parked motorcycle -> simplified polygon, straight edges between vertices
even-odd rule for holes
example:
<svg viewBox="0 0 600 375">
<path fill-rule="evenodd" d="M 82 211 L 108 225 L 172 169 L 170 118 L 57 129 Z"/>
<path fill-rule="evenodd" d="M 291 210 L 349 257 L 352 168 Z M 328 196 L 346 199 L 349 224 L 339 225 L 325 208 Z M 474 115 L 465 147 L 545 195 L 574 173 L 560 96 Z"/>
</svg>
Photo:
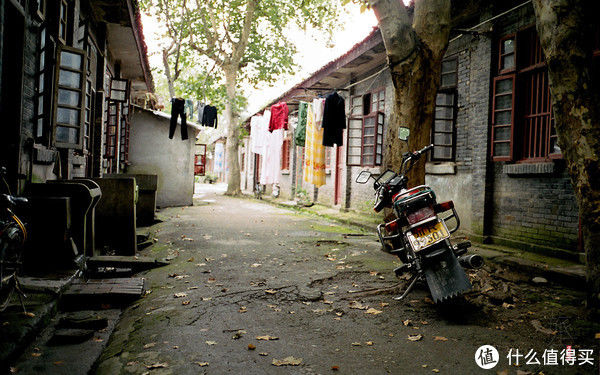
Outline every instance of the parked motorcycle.
<svg viewBox="0 0 600 375">
<path fill-rule="evenodd" d="M 471 289 L 471 285 L 463 268 L 477 269 L 483 266 L 483 258 L 478 254 L 465 255 L 471 243 L 466 241 L 452 245 L 450 235 L 459 229 L 460 221 L 452 201 L 437 203 L 435 192 L 425 184 L 407 190 L 408 179 L 407 174 L 425 153 L 434 148 L 432 144 L 420 150 L 404 154 L 399 172 L 388 170 L 376 177 L 368 171 L 361 171 L 355 182 L 364 184 L 371 178 L 375 179 L 374 184 L 376 200 L 373 209 L 378 212 L 387 207 L 393 209 L 394 219 L 377 227 L 378 236 L 384 250 L 399 257 L 404 264 L 394 270 L 398 277 L 409 271 L 411 277 L 408 286 L 402 295 L 394 299 L 402 300 L 411 292 L 417 281 L 425 279 L 435 303 L 450 299 Z M 408 137 L 408 128 L 401 128 L 405 137 L 405 141 Z M 453 223 L 449 230 L 448 223 Z"/>
</svg>

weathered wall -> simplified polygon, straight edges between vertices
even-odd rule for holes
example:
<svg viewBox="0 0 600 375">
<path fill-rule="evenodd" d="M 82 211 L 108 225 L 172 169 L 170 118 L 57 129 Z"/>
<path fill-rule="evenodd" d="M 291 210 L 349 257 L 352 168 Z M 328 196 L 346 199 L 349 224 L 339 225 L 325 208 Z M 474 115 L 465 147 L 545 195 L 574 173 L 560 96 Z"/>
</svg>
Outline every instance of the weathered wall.
<svg viewBox="0 0 600 375">
<path fill-rule="evenodd" d="M 192 205 L 194 185 L 194 150 L 195 139 L 199 131 L 198 128 L 188 125 L 188 132 L 189 138 L 185 141 L 181 140 L 179 125 L 173 139 L 168 139 L 169 123 L 169 118 L 134 106 L 131 123 L 129 159 L 131 163 L 126 173 L 139 174 L 158 174 L 157 207 L 179 206 Z"/>
</svg>

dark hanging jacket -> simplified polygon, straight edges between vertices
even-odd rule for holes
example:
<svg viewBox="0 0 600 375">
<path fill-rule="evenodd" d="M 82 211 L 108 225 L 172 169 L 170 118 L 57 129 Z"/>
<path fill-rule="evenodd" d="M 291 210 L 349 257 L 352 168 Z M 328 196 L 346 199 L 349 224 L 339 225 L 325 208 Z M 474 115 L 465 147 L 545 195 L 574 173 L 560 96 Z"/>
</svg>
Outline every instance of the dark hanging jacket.
<svg viewBox="0 0 600 375">
<path fill-rule="evenodd" d="M 322 128 L 324 129 L 323 138 L 323 145 L 331 147 L 335 144 L 342 147 L 343 141 L 343 131 L 346 127 L 345 101 L 336 91 L 326 97 L 324 106 L 323 115 Z"/>
<path fill-rule="evenodd" d="M 216 128 L 217 126 L 217 108 L 213 106 L 207 105 L 204 108 L 202 120 L 202 126 L 206 126 Z"/>
</svg>

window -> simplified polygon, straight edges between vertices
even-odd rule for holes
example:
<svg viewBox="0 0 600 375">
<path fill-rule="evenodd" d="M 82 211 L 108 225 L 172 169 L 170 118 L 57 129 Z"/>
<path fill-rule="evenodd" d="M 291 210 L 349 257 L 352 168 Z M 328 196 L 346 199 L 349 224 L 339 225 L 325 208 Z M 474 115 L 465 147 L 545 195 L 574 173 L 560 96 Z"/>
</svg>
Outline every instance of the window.
<svg viewBox="0 0 600 375">
<path fill-rule="evenodd" d="M 57 147 L 74 148 L 82 148 L 82 130 L 83 118 L 82 114 L 84 107 L 84 88 L 85 76 L 84 71 L 85 51 L 64 46 L 58 49 L 57 65 L 56 72 L 55 98 L 56 102 L 54 114 L 54 142 Z"/>
<path fill-rule="evenodd" d="M 58 27 L 58 38 L 63 44 L 67 43 L 68 19 L 68 4 L 66 0 L 60 0 L 59 8 Z"/>
<path fill-rule="evenodd" d="M 289 139 L 285 139 L 283 140 L 282 149 L 281 166 L 281 170 L 289 171 L 290 167 L 290 141 Z"/>
<path fill-rule="evenodd" d="M 36 86 L 35 93 L 35 113 L 34 117 L 35 137 L 38 140 L 47 139 L 46 126 L 48 119 L 48 109 L 49 107 L 47 91 L 47 79 L 46 58 L 48 49 L 46 46 L 46 27 L 41 27 L 38 41 L 37 54 L 38 52 L 37 61 Z"/>
<path fill-rule="evenodd" d="M 376 166 L 381 165 L 383 150 L 383 140 L 385 111 L 385 89 L 381 88 L 361 96 L 355 96 L 351 98 L 351 105 L 350 116 L 348 120 L 347 164 L 351 166 Z"/>
<path fill-rule="evenodd" d="M 530 27 L 513 35 L 500 39 L 499 52 L 498 73 L 493 82 L 492 123 L 492 139 L 491 152 L 494 161 L 511 161 L 538 162 L 562 157 L 557 141 L 552 110 L 546 63 L 535 27 Z"/>
<path fill-rule="evenodd" d="M 35 0 L 30 3 L 31 7 L 32 10 L 39 20 L 44 20 L 45 16 L 46 4 L 46 0 Z"/>
<path fill-rule="evenodd" d="M 119 105 L 115 102 L 109 101 L 107 112 L 107 120 L 105 136 L 105 159 L 107 159 L 107 173 L 116 173 L 116 167 L 118 131 Z"/>
<path fill-rule="evenodd" d="M 109 96 L 111 100 L 120 102 L 124 102 L 128 101 L 129 95 L 129 81 L 125 79 L 112 79 L 110 87 L 110 94 Z"/>
<path fill-rule="evenodd" d="M 129 112 L 130 114 L 128 102 L 122 104 L 120 123 L 120 139 L 119 146 L 120 144 L 119 155 L 119 159 L 121 163 L 128 163 L 129 141 L 130 119 Z"/>
<path fill-rule="evenodd" d="M 457 58 L 442 61 L 440 88 L 436 97 L 435 110 L 431 141 L 435 145 L 431 159 L 433 161 L 454 161 L 455 157 L 455 140 L 456 114 L 457 94 L 456 90 L 457 84 Z"/>
</svg>

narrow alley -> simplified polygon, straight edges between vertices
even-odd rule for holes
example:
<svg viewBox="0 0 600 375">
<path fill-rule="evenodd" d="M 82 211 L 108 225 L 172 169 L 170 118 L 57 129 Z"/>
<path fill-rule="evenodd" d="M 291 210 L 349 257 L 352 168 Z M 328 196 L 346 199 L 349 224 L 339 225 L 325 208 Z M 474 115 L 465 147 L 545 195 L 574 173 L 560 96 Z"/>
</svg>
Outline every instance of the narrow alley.
<svg viewBox="0 0 600 375">
<path fill-rule="evenodd" d="M 257 200 L 225 197 L 219 190 L 219 185 L 201 185 L 203 191 L 195 198 L 195 206 L 165 209 L 157 216 L 164 221 L 150 228 L 156 243 L 139 254 L 169 260 L 169 265 L 139 274 L 146 279 L 146 296 L 125 309 L 96 366 L 98 374 L 297 373 L 320 374 L 333 372 L 362 374 L 401 373 L 453 373 L 452 368 L 461 368 L 463 373 L 480 373 L 473 356 L 477 348 L 483 344 L 494 345 L 500 353 L 499 373 L 514 373 L 506 358 L 509 348 L 525 354 L 534 348 L 540 360 L 545 349 L 561 349 L 572 342 L 597 350 L 590 334 L 597 326 L 586 322 L 581 308 L 582 293 L 550 285 L 538 287 L 529 284 L 526 276 L 508 272 L 490 265 L 470 275 L 476 290 L 454 305 L 433 306 L 424 287 L 418 288 L 403 302 L 391 298 L 401 290 L 392 271 L 396 264 L 394 257 L 380 251 L 374 235 L 309 215 L 275 207 Z M 57 373 L 77 358 L 64 358 L 60 366 L 44 362 L 45 354 L 37 343 L 41 356 L 33 357 L 27 352 L 15 367 L 25 373 L 40 372 Z M 519 370 L 549 373 L 590 372 L 593 366 L 543 366 L 520 366 Z"/>
</svg>

